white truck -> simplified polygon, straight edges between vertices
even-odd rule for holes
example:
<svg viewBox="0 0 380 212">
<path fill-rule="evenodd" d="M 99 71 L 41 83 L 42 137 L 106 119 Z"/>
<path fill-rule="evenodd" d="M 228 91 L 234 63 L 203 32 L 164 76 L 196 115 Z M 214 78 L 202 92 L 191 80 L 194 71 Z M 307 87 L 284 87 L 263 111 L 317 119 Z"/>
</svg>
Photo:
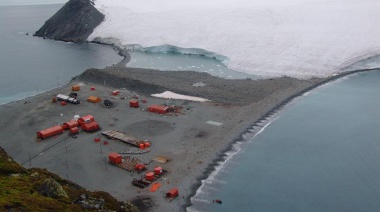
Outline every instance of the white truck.
<svg viewBox="0 0 380 212">
<path fill-rule="evenodd" d="M 74 104 L 80 104 L 80 100 L 70 97 L 66 95 L 60 94 L 59 94 L 56 96 L 57 100 L 68 102 Z"/>
</svg>

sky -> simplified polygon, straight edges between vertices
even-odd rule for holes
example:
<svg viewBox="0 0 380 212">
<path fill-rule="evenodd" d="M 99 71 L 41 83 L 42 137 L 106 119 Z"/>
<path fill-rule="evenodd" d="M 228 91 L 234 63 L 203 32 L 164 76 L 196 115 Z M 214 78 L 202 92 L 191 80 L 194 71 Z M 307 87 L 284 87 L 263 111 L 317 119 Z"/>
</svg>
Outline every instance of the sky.
<svg viewBox="0 0 380 212">
<path fill-rule="evenodd" d="M 21 5 L 30 5 L 47 4 L 62 4 L 68 2 L 68 0 L 0 0 L 0 6 L 4 6 Z"/>
</svg>

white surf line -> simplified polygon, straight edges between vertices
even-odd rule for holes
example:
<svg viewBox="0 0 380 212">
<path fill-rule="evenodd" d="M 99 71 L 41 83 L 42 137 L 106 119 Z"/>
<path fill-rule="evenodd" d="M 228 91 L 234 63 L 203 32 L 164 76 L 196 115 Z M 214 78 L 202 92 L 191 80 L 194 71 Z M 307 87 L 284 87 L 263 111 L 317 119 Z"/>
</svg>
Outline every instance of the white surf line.
<svg viewBox="0 0 380 212">
<path fill-rule="evenodd" d="M 228 151 L 224 154 L 229 154 L 225 160 L 221 162 L 220 162 L 215 166 L 215 170 L 204 180 L 201 180 L 202 184 L 201 185 L 196 191 L 195 195 L 191 197 L 191 201 L 199 201 L 199 198 L 196 198 L 203 193 L 204 193 L 203 189 L 211 186 L 207 186 L 206 183 L 211 183 L 211 181 L 218 181 L 221 183 L 225 182 L 224 181 L 220 181 L 215 179 L 215 177 L 221 170 L 228 161 L 241 150 L 240 144 L 241 146 L 242 142 L 235 142 L 237 143 L 233 144 L 233 148 L 235 148 L 235 151 L 233 150 Z M 280 116 L 280 115 L 269 122 L 260 129 L 250 140 L 252 141 L 255 137 L 261 133 L 272 123 L 277 120 Z M 190 208 L 195 206 L 193 204 L 191 207 L 187 207 L 186 210 L 189 211 L 196 211 L 195 208 Z"/>
<path fill-rule="evenodd" d="M 280 116 L 281 115 L 277 116 L 276 118 L 269 122 L 260 129 L 250 140 L 252 140 L 258 135 L 264 131 L 266 127 L 267 127 L 272 123 L 277 120 Z"/>
</svg>

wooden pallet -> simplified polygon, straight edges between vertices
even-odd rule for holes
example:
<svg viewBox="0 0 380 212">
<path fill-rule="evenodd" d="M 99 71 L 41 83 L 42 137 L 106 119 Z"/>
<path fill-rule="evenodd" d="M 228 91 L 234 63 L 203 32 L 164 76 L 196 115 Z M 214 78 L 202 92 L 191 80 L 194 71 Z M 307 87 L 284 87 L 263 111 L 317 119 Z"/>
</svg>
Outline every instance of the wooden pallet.
<svg viewBox="0 0 380 212">
<path fill-rule="evenodd" d="M 126 135 L 125 133 L 119 132 L 115 130 L 111 130 L 107 131 L 100 133 L 110 139 L 118 140 L 124 143 L 139 147 L 140 144 L 146 142 L 143 140 L 139 139 Z"/>
</svg>

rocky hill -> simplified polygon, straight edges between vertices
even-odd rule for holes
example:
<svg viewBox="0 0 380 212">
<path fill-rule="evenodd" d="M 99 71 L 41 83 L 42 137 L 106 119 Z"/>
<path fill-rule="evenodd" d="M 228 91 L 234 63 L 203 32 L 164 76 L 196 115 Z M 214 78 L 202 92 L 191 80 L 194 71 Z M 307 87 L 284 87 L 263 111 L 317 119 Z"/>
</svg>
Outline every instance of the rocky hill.
<svg viewBox="0 0 380 212">
<path fill-rule="evenodd" d="M 28 170 L 12 160 L 0 146 L 0 211 L 125 211 L 134 212 L 139 210 L 135 206 L 129 203 L 120 202 L 105 192 L 99 191 L 92 192 L 88 191 L 76 184 L 62 178 L 55 174 L 51 173 L 45 169 L 32 168 Z"/>
<path fill-rule="evenodd" d="M 53 16 L 33 35 L 37 36 L 57 40 L 67 41 L 72 42 L 81 42 L 86 41 L 87 37 L 93 32 L 94 28 L 98 26 L 104 19 L 104 15 L 94 8 L 92 0 L 70 0 Z"/>
</svg>

